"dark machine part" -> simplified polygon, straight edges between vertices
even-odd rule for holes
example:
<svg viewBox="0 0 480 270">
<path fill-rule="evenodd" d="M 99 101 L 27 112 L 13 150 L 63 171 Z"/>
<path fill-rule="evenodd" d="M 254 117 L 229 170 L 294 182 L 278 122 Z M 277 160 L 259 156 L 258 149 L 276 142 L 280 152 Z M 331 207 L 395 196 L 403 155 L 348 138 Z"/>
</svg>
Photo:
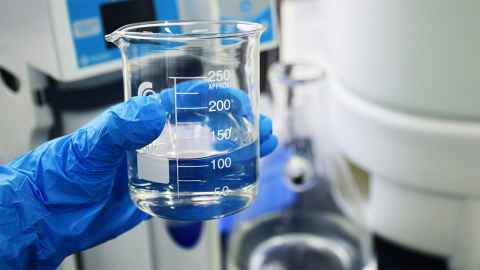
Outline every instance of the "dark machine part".
<svg viewBox="0 0 480 270">
<path fill-rule="evenodd" d="M 280 55 L 280 51 L 279 46 L 260 52 L 260 90 L 261 94 L 266 94 L 271 96 L 271 90 L 270 85 L 268 79 L 268 71 L 270 66 L 274 63 L 279 61 Z M 275 0 L 276 12 L 278 20 L 277 24 L 278 26 L 278 42 L 280 42 L 281 29 L 280 28 L 281 24 L 280 19 L 281 21 L 281 6 L 282 0 Z"/>
<path fill-rule="evenodd" d="M 51 139 L 64 135 L 64 127 L 63 112 L 68 111 L 82 113 L 80 112 L 108 106 L 123 101 L 123 83 L 121 78 L 105 83 L 96 85 L 72 87 L 64 85 L 49 77 L 48 82 L 48 86 L 45 90 L 45 96 L 46 102 L 51 108 L 53 116 L 53 124 L 48 134 L 48 138 Z"/>
<path fill-rule="evenodd" d="M 399 245 L 377 235 L 374 238 L 375 253 L 376 252 L 379 270 L 406 270 L 404 269 L 413 270 L 448 270 L 447 260 L 441 257 L 425 254 Z"/>
<path fill-rule="evenodd" d="M 275 48 L 263 51 L 260 54 L 260 91 L 262 94 L 266 94 L 271 95 L 271 91 L 267 76 L 269 67 L 274 63 L 279 61 L 279 48 L 277 47 Z"/>
<path fill-rule="evenodd" d="M 114 74 L 107 75 L 107 79 L 103 78 L 91 78 L 84 82 L 63 83 L 50 78 L 48 80 L 48 85 L 45 91 L 45 101 L 52 108 L 54 122 L 49 134 L 49 140 L 65 134 L 63 112 L 75 112 L 79 113 L 91 110 L 107 107 L 123 101 L 124 97 L 123 87 L 123 79 L 120 71 Z M 170 71 L 175 73 L 184 74 L 187 76 L 195 76 L 202 73 L 202 67 L 199 61 L 195 59 L 183 57 L 176 60 L 176 65 L 177 71 Z M 154 73 L 156 74 L 151 74 L 152 78 L 157 77 L 164 78 L 165 74 Z M 159 67 L 165 65 L 165 60 L 159 60 Z M 168 87 L 167 85 L 157 85 L 160 89 Z M 159 68 L 162 73 L 164 69 Z"/>
<path fill-rule="evenodd" d="M 132 0 L 128 1 L 114 1 L 111 3 L 105 3 L 100 6 L 101 16 L 103 25 L 104 33 L 106 34 L 111 33 L 117 29 L 123 26 L 128 24 L 149 21 L 154 21 L 156 17 L 154 4 L 152 0 Z M 115 44 L 105 41 L 106 48 L 116 49 Z M 122 16 L 118 16 L 119 13 Z"/>
</svg>

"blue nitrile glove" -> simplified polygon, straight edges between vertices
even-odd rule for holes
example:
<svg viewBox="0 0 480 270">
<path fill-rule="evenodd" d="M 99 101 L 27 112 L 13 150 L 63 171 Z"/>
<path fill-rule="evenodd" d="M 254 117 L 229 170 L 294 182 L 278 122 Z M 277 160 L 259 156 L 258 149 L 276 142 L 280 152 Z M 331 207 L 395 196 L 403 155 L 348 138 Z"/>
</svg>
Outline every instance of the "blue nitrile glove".
<svg viewBox="0 0 480 270">
<path fill-rule="evenodd" d="M 226 217 L 220 220 L 220 227 L 223 234 L 228 234 L 239 224 L 257 219 L 268 214 L 278 213 L 284 211 L 292 206 L 296 199 L 297 193 L 285 185 L 285 176 L 284 169 L 291 156 L 291 152 L 285 147 L 279 146 L 275 152 L 262 160 L 260 168 L 262 173 L 260 174 L 258 193 L 255 200 L 250 207 L 237 214 Z"/>
<path fill-rule="evenodd" d="M 254 121 L 254 115 L 249 97 L 243 90 L 232 88 L 223 87 L 219 88 L 207 80 L 191 80 L 177 84 L 175 88 L 164 89 L 159 95 L 166 111 L 171 113 L 172 116 L 176 114 L 176 118 L 172 117 L 169 119 L 172 123 L 176 120 L 186 122 L 202 122 L 207 124 L 212 131 L 234 127 L 234 134 L 228 139 L 219 140 L 215 146 L 218 150 L 233 149 L 242 144 L 242 138 L 250 136 L 249 131 L 249 124 L 252 125 Z M 262 116 L 260 118 L 260 125 L 267 127 L 271 127 L 271 121 Z M 270 136 L 272 132 L 271 130 L 264 130 L 259 136 Z M 276 138 L 272 137 L 272 141 L 267 143 L 276 145 Z M 265 151 L 271 147 L 263 147 L 260 151 Z M 227 104 L 217 102 L 228 102 L 228 109 L 224 108 Z M 195 109 L 191 110 L 191 108 L 204 108 L 202 109 Z M 246 134 L 237 134 L 242 132 Z"/>
<path fill-rule="evenodd" d="M 153 97 L 134 97 L 127 102 L 114 106 L 85 126 L 74 133 L 48 142 L 12 162 L 0 167 L 0 269 L 5 270 L 19 269 L 38 270 L 55 269 L 65 257 L 75 252 L 87 249 L 113 238 L 130 229 L 147 218 L 147 214 L 140 211 L 135 207 L 129 197 L 127 182 L 127 173 L 125 151 L 140 148 L 157 138 L 163 129 L 166 119 L 166 112 L 159 98 Z M 271 120 L 262 117 L 260 122 L 261 154 L 266 155 L 275 149 L 278 140 L 271 133 Z"/>
</svg>

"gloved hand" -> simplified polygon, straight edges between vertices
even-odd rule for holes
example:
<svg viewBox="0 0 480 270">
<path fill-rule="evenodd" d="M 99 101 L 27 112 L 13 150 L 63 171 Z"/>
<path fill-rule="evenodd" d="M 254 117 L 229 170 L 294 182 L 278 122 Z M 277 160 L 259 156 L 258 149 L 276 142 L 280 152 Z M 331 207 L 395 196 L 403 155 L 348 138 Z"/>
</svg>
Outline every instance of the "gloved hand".
<svg viewBox="0 0 480 270">
<path fill-rule="evenodd" d="M 127 185 L 127 173 L 125 151 L 141 148 L 159 136 L 165 124 L 165 110 L 159 98 L 148 97 L 135 97 L 124 103 L 114 106 L 84 127 L 74 133 L 48 142 L 12 162 L 0 167 L 0 269 L 15 269 L 42 270 L 55 269 L 65 257 L 75 252 L 87 249 L 113 238 L 130 229 L 147 218 L 147 214 L 138 210 L 130 200 Z M 266 155 L 273 151 L 278 143 L 272 132 L 270 120 L 262 116 L 260 123 L 261 154 Z"/>
</svg>

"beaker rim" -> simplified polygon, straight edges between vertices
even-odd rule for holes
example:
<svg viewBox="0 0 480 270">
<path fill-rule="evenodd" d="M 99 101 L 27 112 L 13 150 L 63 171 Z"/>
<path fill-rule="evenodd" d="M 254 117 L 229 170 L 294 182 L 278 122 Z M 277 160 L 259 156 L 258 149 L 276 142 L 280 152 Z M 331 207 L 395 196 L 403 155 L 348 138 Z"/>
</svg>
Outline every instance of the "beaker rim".
<svg viewBox="0 0 480 270">
<path fill-rule="evenodd" d="M 293 85 L 300 84 L 316 82 L 321 81 L 325 81 L 328 76 L 327 71 L 325 67 L 311 62 L 277 62 L 273 63 L 268 72 L 269 78 L 273 80 L 278 80 L 289 85 Z M 290 74 L 285 75 L 285 70 L 290 68 Z"/>
<path fill-rule="evenodd" d="M 259 23 L 239 20 L 164 20 L 160 21 L 151 21 L 129 24 L 121 27 L 106 36 L 106 41 L 113 42 L 120 38 L 156 40 L 181 40 L 204 39 L 226 38 L 237 37 L 241 37 L 261 34 L 265 30 L 265 26 Z M 168 27 L 183 26 L 202 26 L 200 25 L 211 26 L 216 25 L 220 26 L 218 31 L 210 31 L 208 28 L 192 30 L 192 32 L 176 33 L 168 32 Z M 164 28 L 167 32 L 140 32 L 141 29 L 153 28 L 155 27 Z M 235 30 L 230 32 L 222 32 L 221 26 L 226 26 L 229 25 L 236 25 Z M 206 32 L 199 30 L 207 30 Z"/>
</svg>

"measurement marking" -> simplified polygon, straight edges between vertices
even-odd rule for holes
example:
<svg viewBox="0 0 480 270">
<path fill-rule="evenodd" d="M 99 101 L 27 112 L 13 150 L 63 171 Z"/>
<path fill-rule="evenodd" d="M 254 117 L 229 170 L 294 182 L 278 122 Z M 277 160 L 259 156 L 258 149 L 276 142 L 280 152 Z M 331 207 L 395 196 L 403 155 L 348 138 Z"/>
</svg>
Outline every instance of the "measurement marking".
<svg viewBox="0 0 480 270">
<path fill-rule="evenodd" d="M 197 33 L 208 32 L 208 29 L 196 29 L 192 30 L 192 33 Z"/>
<path fill-rule="evenodd" d="M 179 160 L 178 151 L 175 151 L 176 161 L 176 165 L 177 191 L 177 199 L 179 199 L 180 195 L 180 191 L 179 172 Z M 175 109 L 177 106 L 177 95 L 176 78 L 174 78 L 174 101 Z M 175 110 L 175 126 L 176 130 L 178 127 L 177 122 L 178 124 L 178 112 L 179 111 Z M 177 142 L 177 134 L 175 131 L 174 137 L 175 145 Z M 175 147 L 174 150 L 176 150 Z"/>
<path fill-rule="evenodd" d="M 208 107 L 204 106 L 206 107 L 177 107 L 177 110 L 195 110 L 208 109 Z"/>
<path fill-rule="evenodd" d="M 179 179 L 178 178 L 177 183 L 180 182 L 200 182 L 204 183 L 206 182 L 205 180 L 193 179 Z"/>
<path fill-rule="evenodd" d="M 170 79 L 175 79 L 173 80 L 180 79 L 206 79 L 209 77 L 203 76 L 195 76 L 189 77 L 177 76 L 179 77 L 175 76 L 171 76 L 173 77 L 167 77 Z"/>
<path fill-rule="evenodd" d="M 204 167 L 209 167 L 209 165 L 179 165 L 179 167 L 191 168 Z"/>
<path fill-rule="evenodd" d="M 201 93 L 197 92 L 179 92 L 181 93 L 176 93 L 176 95 L 198 95 Z"/>
</svg>

